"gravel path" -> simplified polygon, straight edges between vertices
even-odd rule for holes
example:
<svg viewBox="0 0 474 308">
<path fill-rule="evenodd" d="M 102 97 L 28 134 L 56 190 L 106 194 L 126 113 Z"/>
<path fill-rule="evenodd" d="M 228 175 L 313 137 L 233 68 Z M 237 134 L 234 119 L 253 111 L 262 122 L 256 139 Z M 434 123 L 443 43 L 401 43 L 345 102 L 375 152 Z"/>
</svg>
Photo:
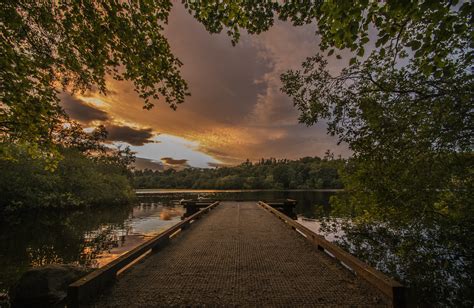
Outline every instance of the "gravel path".
<svg viewBox="0 0 474 308">
<path fill-rule="evenodd" d="M 253 202 L 222 202 L 219 206 L 174 239 L 166 248 L 145 258 L 119 277 L 118 281 L 94 303 L 96 307 L 146 307 L 169 306 L 281 306 L 329 307 L 334 306 L 366 307 L 371 306 L 386 307 L 389 303 L 379 292 L 341 266 L 325 254 L 317 250 L 302 237 Z"/>
</svg>

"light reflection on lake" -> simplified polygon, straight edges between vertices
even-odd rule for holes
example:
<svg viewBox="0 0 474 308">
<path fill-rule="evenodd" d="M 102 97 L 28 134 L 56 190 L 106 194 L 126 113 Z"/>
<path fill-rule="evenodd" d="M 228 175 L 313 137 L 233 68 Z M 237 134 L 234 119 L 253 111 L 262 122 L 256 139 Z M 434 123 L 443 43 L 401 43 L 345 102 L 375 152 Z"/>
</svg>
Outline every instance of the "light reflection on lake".
<svg viewBox="0 0 474 308">
<path fill-rule="evenodd" d="M 177 202 L 182 199 L 191 199 L 199 196 L 222 200 L 261 200 L 266 201 L 290 198 L 298 201 L 296 212 L 299 221 L 314 231 L 318 230 L 318 222 L 313 220 L 322 214 L 330 211 L 328 204 L 329 197 L 337 192 L 331 191 L 218 191 L 210 190 L 190 191 L 176 190 L 158 191 L 154 190 L 138 197 L 138 204 L 120 207 L 93 209 L 71 212 L 50 211 L 45 213 L 34 213 L 29 216 L 11 217 L 0 226 L 0 290 L 6 289 L 27 269 L 32 266 L 38 266 L 54 263 L 72 263 L 95 267 L 101 267 L 152 237 L 162 232 L 180 221 L 186 210 Z"/>
<path fill-rule="evenodd" d="M 120 256 L 136 247 L 151 238 L 159 234 L 179 222 L 184 213 L 182 206 L 176 205 L 172 207 L 168 206 L 164 206 L 158 203 L 141 203 L 133 208 L 130 217 L 124 223 L 125 229 L 116 228 L 113 233 L 108 244 L 109 248 L 97 255 L 95 262 L 92 266 L 97 267 L 103 266 Z M 89 240 L 94 240 L 98 231 L 92 231 L 89 236 Z"/>
</svg>

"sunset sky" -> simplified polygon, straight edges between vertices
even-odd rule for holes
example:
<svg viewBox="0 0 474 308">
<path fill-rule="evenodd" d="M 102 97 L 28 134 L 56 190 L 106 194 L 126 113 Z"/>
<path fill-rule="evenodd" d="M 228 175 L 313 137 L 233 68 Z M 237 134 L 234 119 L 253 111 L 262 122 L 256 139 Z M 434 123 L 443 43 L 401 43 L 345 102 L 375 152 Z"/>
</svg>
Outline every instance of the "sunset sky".
<svg viewBox="0 0 474 308">
<path fill-rule="evenodd" d="M 106 97 L 94 92 L 73 95 L 62 94 L 63 106 L 70 116 L 88 127 L 104 123 L 109 133 L 109 138 L 117 144 L 129 144 L 138 157 L 170 166 L 212 167 L 221 164 L 237 164 L 247 159 L 254 160 L 271 157 L 295 159 L 306 156 L 321 156 L 328 148 L 336 154 L 348 155 L 347 146 L 337 146 L 335 138 L 328 136 L 323 123 L 310 127 L 297 123 L 298 114 L 290 99 L 280 92 L 280 74 L 289 68 L 297 69 L 305 58 L 314 54 L 317 50 L 318 42 L 312 26 L 294 28 L 290 23 L 277 22 L 269 31 L 258 36 L 243 35 L 237 46 L 233 47 L 226 34 L 212 35 L 185 11 L 181 4 L 175 4 L 165 34 L 169 41 L 173 52 L 183 63 L 182 74 L 189 86 L 191 96 L 174 111 L 163 102 L 157 102 L 151 111 L 142 109 L 143 103 L 133 90 L 132 83 L 109 80 L 108 85 L 110 92 Z M 337 71 L 345 64 L 344 60 L 331 60 L 330 64 L 331 70 Z"/>
</svg>

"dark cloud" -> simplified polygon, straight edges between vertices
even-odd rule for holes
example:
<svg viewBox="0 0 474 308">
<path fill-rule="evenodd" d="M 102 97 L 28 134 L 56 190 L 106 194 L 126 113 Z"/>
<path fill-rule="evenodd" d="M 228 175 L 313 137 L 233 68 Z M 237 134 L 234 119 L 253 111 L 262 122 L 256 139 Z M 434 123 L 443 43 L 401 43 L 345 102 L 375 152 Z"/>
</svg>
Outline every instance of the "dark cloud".
<svg viewBox="0 0 474 308">
<path fill-rule="evenodd" d="M 111 124 L 106 125 L 106 129 L 108 133 L 107 139 L 111 141 L 120 141 L 128 143 L 135 146 L 141 146 L 146 143 L 150 143 L 155 141 L 149 140 L 155 135 L 151 128 L 142 129 L 134 128 L 127 126 L 122 126 Z"/>
<path fill-rule="evenodd" d="M 164 157 L 160 160 L 169 165 L 178 165 L 182 166 L 183 165 L 187 165 L 187 159 L 176 159 L 169 157 Z"/>
<path fill-rule="evenodd" d="M 270 71 L 270 63 L 259 56 L 258 50 L 248 37 L 243 37 L 237 46 L 233 47 L 230 39 L 226 34 L 210 35 L 181 5 L 177 4 L 173 8 L 170 18 L 169 26 L 166 30 L 166 35 L 170 42 L 174 54 L 178 56 L 184 64 L 182 72 L 189 85 L 192 95 L 186 99 L 186 103 L 179 106 L 177 110 L 185 110 L 197 113 L 203 117 L 224 123 L 235 124 L 252 111 L 257 97 L 265 92 L 266 84 L 256 82 L 261 76 Z"/>
<path fill-rule="evenodd" d="M 93 121 L 105 121 L 109 119 L 109 117 L 107 113 L 101 110 L 97 109 L 74 97 L 63 92 L 60 96 L 62 106 L 68 115 L 73 119 L 83 123 L 87 124 Z"/>
</svg>

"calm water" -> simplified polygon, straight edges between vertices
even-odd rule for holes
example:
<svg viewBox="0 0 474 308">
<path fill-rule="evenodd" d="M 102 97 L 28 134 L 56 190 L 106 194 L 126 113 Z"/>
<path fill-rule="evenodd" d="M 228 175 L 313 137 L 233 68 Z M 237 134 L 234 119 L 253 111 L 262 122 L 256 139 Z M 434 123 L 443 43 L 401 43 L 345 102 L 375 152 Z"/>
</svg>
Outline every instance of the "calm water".
<svg viewBox="0 0 474 308">
<path fill-rule="evenodd" d="M 199 196 L 225 200 L 262 200 L 266 201 L 289 198 L 299 200 L 296 209 L 298 221 L 317 232 L 320 224 L 314 219 L 330 211 L 328 204 L 330 196 L 337 192 L 331 191 L 213 191 L 142 190 L 137 204 L 127 206 L 67 213 L 51 212 L 9 219 L 9 223 L 0 225 L 0 290 L 5 290 L 27 269 L 32 266 L 38 266 L 54 263 L 72 263 L 95 267 L 100 267 L 130 250 L 147 239 L 160 233 L 180 221 L 185 211 L 178 203 L 179 200 L 195 198 Z"/>
</svg>

